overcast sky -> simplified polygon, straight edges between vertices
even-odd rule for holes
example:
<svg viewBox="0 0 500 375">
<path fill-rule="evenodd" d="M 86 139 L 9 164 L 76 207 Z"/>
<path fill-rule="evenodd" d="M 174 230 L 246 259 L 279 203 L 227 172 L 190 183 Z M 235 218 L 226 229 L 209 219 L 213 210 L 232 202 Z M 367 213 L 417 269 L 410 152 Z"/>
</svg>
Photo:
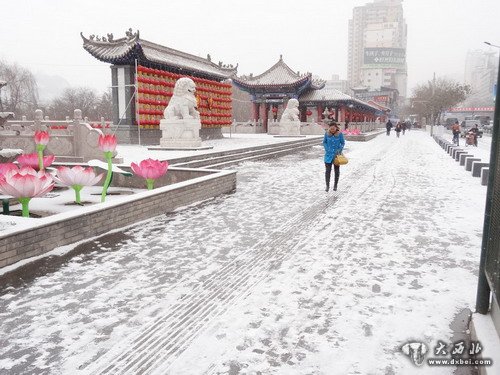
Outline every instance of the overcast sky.
<svg viewBox="0 0 500 375">
<path fill-rule="evenodd" d="M 238 74 L 261 73 L 278 61 L 280 53 L 292 70 L 304 72 L 309 71 L 325 79 L 330 79 L 332 74 L 339 74 L 344 80 L 347 75 L 347 50 L 348 20 L 352 18 L 352 8 L 372 1 L 362 0 L 310 0 L 306 1 L 284 0 L 141 0 L 121 0 L 117 1 L 95 0 L 78 1 L 72 0 L 3 0 L 0 24 L 0 59 L 10 63 L 16 62 L 34 72 L 64 77 L 71 85 L 91 87 L 101 91 L 111 84 L 109 64 L 98 61 L 82 48 L 81 31 L 87 37 L 91 34 L 103 36 L 112 32 L 116 39 L 124 36 L 127 29 L 139 30 L 141 38 L 186 52 L 204 57 L 209 53 L 215 62 L 222 61 L 227 64 L 239 64 Z M 407 58 L 408 68 L 408 96 L 415 85 L 432 78 L 433 74 L 463 80 L 465 57 L 469 49 L 498 50 L 483 44 L 484 40 L 500 46 L 500 0 L 403 0 L 404 13 L 408 28 Z"/>
</svg>

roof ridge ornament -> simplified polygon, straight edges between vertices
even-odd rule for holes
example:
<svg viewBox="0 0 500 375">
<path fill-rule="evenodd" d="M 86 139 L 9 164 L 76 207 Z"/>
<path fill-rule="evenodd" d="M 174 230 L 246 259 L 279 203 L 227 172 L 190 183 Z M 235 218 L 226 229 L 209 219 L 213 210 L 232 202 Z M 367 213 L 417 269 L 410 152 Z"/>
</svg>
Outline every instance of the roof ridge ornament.
<svg viewBox="0 0 500 375">
<path fill-rule="evenodd" d="M 139 30 L 136 31 L 136 33 L 133 33 L 132 28 L 129 28 L 125 33 L 128 41 L 131 41 L 133 39 L 138 39 L 139 37 Z"/>
</svg>

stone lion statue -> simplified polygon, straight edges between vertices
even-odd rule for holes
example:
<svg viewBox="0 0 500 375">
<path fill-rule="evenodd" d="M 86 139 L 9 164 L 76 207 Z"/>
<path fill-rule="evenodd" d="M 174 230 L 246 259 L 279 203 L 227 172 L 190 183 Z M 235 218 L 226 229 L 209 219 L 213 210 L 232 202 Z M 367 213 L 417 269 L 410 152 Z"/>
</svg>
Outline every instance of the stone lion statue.
<svg viewBox="0 0 500 375">
<path fill-rule="evenodd" d="M 172 96 L 164 112 L 164 119 L 187 119 L 200 118 L 199 112 L 196 110 L 197 102 L 196 98 L 194 94 L 196 87 L 194 82 L 191 78 L 183 77 L 176 81 Z"/>
<path fill-rule="evenodd" d="M 287 107 L 283 112 L 280 122 L 298 122 L 299 120 L 299 108 L 298 110 L 299 103 L 297 99 L 290 99 L 288 102 Z"/>
</svg>

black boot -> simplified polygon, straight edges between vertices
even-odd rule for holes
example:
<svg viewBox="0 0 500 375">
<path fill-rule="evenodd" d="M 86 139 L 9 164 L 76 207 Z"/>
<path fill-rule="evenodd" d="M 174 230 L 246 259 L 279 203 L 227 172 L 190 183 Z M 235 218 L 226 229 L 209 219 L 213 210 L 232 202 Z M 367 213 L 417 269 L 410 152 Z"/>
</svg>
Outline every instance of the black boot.
<svg viewBox="0 0 500 375">
<path fill-rule="evenodd" d="M 334 181 L 334 185 L 333 190 L 336 191 L 337 191 L 337 187 L 339 179 L 339 173 L 336 173 Z"/>
<path fill-rule="evenodd" d="M 327 183 L 325 191 L 328 192 L 330 188 L 329 184 Z"/>
</svg>

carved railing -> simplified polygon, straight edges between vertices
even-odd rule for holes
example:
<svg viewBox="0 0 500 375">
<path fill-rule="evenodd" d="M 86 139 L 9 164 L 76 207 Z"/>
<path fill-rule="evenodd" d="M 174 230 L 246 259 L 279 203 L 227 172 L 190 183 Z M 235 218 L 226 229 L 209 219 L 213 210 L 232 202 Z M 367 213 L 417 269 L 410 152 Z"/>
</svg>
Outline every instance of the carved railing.
<svg viewBox="0 0 500 375">
<path fill-rule="evenodd" d="M 46 153 L 56 155 L 59 159 L 66 158 L 66 160 L 73 159 L 76 161 L 87 161 L 91 159 L 102 158 L 102 152 L 97 148 L 99 135 L 103 134 L 102 130 L 94 128 L 86 121 L 82 117 L 81 110 L 75 109 L 73 119 L 59 120 L 54 121 L 47 118 L 43 119 L 43 113 L 40 109 L 35 111 L 34 121 L 26 120 L 25 116 L 20 120 L 10 120 L 0 126 L 0 149 L 22 149 L 24 153 L 31 153 L 35 152 L 34 133 L 41 130 L 46 131 L 50 134 L 50 141 L 46 149 Z M 106 124 L 102 121 L 102 128 L 106 128 Z"/>
</svg>

